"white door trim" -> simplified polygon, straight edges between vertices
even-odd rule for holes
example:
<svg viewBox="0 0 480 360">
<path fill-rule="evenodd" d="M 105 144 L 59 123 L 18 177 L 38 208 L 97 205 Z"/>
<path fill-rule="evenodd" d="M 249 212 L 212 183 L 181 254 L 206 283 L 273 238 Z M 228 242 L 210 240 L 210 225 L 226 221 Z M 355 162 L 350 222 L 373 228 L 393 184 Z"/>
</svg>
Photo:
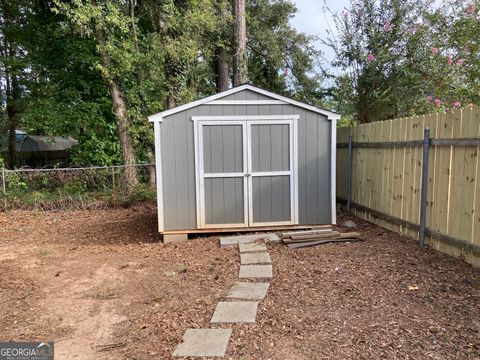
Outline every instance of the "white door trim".
<svg viewBox="0 0 480 360">
<path fill-rule="evenodd" d="M 208 228 L 223 228 L 248 227 L 248 192 L 246 171 L 247 141 L 246 127 L 244 121 L 198 121 L 194 123 L 195 160 L 196 178 L 196 199 L 197 221 L 197 228 L 203 229 Z M 242 125 L 242 131 L 243 171 L 239 173 L 211 173 L 205 174 L 204 169 L 203 125 L 211 126 L 224 125 Z M 205 178 L 243 178 L 244 200 L 244 223 L 220 224 L 206 224 L 205 215 Z"/>
<path fill-rule="evenodd" d="M 298 224 L 298 189 L 297 185 L 298 163 L 298 151 L 296 139 L 297 139 L 296 124 L 299 116 L 288 116 L 287 114 L 288 120 L 262 120 L 264 121 L 252 120 L 247 122 L 248 156 L 248 172 L 251 176 L 248 177 L 249 185 L 249 226 L 254 227 L 282 225 L 291 225 Z M 251 137 L 251 125 L 261 125 L 263 124 L 281 125 L 284 124 L 289 125 L 289 159 L 290 169 L 286 171 L 260 172 L 253 172 L 252 166 Z M 263 176 L 290 176 L 290 201 L 291 219 L 286 221 L 266 222 L 254 222 L 253 217 L 253 177 L 260 177 Z"/>
<path fill-rule="evenodd" d="M 247 115 L 243 116 L 236 115 L 232 116 L 192 116 L 191 119 L 194 123 L 200 121 L 205 121 L 212 124 L 219 121 L 227 121 L 231 122 L 236 121 L 253 121 L 255 122 L 261 120 L 263 121 L 261 122 L 267 124 L 270 119 L 270 121 L 285 120 L 298 120 L 300 116 L 298 115 L 251 115 L 253 116 Z"/>
<path fill-rule="evenodd" d="M 298 218 L 298 123 L 299 115 L 269 115 L 265 116 L 193 116 L 194 128 L 194 137 L 196 185 L 197 228 L 211 228 L 253 227 L 283 225 L 294 225 L 299 223 Z M 243 143 L 243 173 L 215 173 L 205 174 L 203 167 L 203 125 L 242 125 Z M 205 178 L 231 178 L 244 177 L 244 223 L 206 225 L 205 220 Z M 290 169 L 286 171 L 252 172 L 251 145 L 251 125 L 261 125 L 264 124 L 289 124 L 289 145 Z M 252 178 L 261 176 L 290 176 L 290 197 L 291 219 L 287 221 L 253 223 L 253 205 Z"/>
</svg>

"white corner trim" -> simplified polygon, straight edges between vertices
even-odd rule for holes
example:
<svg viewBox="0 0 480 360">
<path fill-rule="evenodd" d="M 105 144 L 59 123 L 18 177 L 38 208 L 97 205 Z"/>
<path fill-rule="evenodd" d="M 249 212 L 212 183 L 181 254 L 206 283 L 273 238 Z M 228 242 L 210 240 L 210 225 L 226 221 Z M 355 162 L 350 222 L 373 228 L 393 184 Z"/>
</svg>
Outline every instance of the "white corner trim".
<svg viewBox="0 0 480 360">
<path fill-rule="evenodd" d="M 208 105 L 284 105 L 289 104 L 284 101 L 278 100 L 215 100 L 207 103 L 205 104 Z"/>
<path fill-rule="evenodd" d="M 256 93 L 261 94 L 276 100 L 299 107 L 306 109 L 310 111 L 324 115 L 330 120 L 338 119 L 340 115 L 334 112 L 327 110 L 282 96 L 262 89 L 249 84 L 245 84 L 214 95 L 173 108 L 150 116 L 148 118 L 150 122 L 161 121 L 162 118 L 200 105 L 209 103 L 235 93 L 245 90 L 249 90 Z"/>
<path fill-rule="evenodd" d="M 341 117 L 341 115 L 337 114 L 334 116 L 330 116 L 329 115 L 328 120 L 333 121 L 338 121 Z"/>
<path fill-rule="evenodd" d="M 164 214 L 163 191 L 162 166 L 161 145 L 161 126 L 160 122 L 154 122 L 154 132 L 155 154 L 156 183 L 157 193 L 157 206 L 158 224 L 158 228 L 159 232 L 164 231 Z"/>
<path fill-rule="evenodd" d="M 264 121 L 286 120 L 298 120 L 300 116 L 298 115 L 261 115 L 243 116 L 239 116 L 235 115 L 233 116 L 192 116 L 191 119 L 193 122 L 204 121 L 259 121 L 266 120 Z"/>
<path fill-rule="evenodd" d="M 336 136 L 337 130 L 337 120 L 331 122 L 331 199 L 332 225 L 336 225 L 336 146 L 337 140 Z"/>
<path fill-rule="evenodd" d="M 154 122 L 161 122 L 159 123 L 163 122 L 163 117 L 161 116 L 158 115 L 160 114 L 156 114 L 154 115 L 148 116 L 148 121 L 153 123 Z"/>
<path fill-rule="evenodd" d="M 294 195 L 294 224 L 299 224 L 299 194 L 298 196 L 299 191 L 298 168 L 298 140 L 299 136 L 298 129 L 298 117 L 293 122 L 293 160 L 294 164 L 293 169 L 293 177 L 292 179 Z"/>
</svg>

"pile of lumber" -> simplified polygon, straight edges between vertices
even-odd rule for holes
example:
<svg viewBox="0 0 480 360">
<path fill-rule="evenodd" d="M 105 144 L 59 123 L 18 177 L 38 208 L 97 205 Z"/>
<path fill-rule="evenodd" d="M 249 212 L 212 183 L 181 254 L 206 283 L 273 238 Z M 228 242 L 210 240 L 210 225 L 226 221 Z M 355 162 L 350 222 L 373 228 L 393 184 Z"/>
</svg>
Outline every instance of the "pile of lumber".
<svg viewBox="0 0 480 360">
<path fill-rule="evenodd" d="M 356 232 L 341 233 L 330 228 L 322 228 L 318 229 L 314 229 L 303 231 L 286 232 L 282 233 L 283 242 L 290 248 L 300 248 L 332 243 L 350 242 L 359 241 L 361 240 L 361 235 Z"/>
</svg>

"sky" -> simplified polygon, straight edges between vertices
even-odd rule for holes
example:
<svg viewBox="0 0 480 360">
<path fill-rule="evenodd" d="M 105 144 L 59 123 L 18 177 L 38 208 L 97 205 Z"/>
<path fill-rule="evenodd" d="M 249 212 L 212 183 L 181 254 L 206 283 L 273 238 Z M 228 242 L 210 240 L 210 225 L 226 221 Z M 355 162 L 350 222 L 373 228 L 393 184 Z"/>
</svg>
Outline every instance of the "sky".
<svg viewBox="0 0 480 360">
<path fill-rule="evenodd" d="M 299 31 L 325 39 L 327 35 L 326 31 L 329 26 L 333 29 L 333 21 L 331 21 L 328 11 L 324 11 L 324 0 L 291 0 L 296 4 L 298 11 L 296 16 L 291 21 L 292 25 Z M 325 0 L 327 7 L 334 11 L 341 11 L 350 4 L 350 0 Z M 326 59 L 331 60 L 333 56 L 333 52 L 327 47 L 321 44 L 318 40 L 315 45 L 325 54 Z"/>
</svg>

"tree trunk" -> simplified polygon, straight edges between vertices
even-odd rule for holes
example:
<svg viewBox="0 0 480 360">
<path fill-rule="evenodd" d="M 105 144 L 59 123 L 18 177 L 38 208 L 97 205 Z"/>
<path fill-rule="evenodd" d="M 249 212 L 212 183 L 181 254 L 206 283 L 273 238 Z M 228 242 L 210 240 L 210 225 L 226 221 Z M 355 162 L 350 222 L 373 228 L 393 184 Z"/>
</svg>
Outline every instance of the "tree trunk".
<svg viewBox="0 0 480 360">
<path fill-rule="evenodd" d="M 216 52 L 216 86 L 217 92 L 222 92 L 228 90 L 228 67 L 227 52 L 226 47 L 222 44 L 217 47 Z M 226 0 L 220 0 L 218 5 L 219 7 L 219 14 L 221 30 L 221 40 L 223 43 L 226 39 L 225 32 L 228 16 L 227 4 Z"/>
<path fill-rule="evenodd" d="M 227 52 L 224 47 L 218 47 L 216 50 L 216 88 L 217 92 L 222 92 L 228 90 L 228 73 Z"/>
<path fill-rule="evenodd" d="M 132 138 L 129 132 L 129 120 L 127 112 L 127 108 L 121 91 L 115 81 L 111 80 L 109 85 L 113 106 L 113 111 L 117 119 L 119 138 L 122 150 L 122 158 L 125 165 L 133 165 L 136 163 L 133 145 Z M 138 186 L 138 172 L 136 167 L 126 167 L 123 172 L 123 176 L 125 183 L 128 188 L 133 188 Z"/>
<path fill-rule="evenodd" d="M 149 178 L 148 183 L 148 187 L 153 191 L 157 190 L 156 189 L 156 168 L 155 170 L 156 165 L 152 165 L 154 166 L 148 166 L 148 174 Z M 149 161 L 150 164 L 155 164 L 155 157 L 153 149 L 151 147 L 147 147 L 147 154 Z"/>
<path fill-rule="evenodd" d="M 16 136 L 17 120 L 18 110 L 17 106 L 18 94 L 18 85 L 15 76 L 10 76 L 10 74 L 6 80 L 7 95 L 6 104 L 8 137 L 8 145 L 7 162 L 7 166 L 11 169 L 15 168 L 16 164 Z"/>
<path fill-rule="evenodd" d="M 104 32 L 96 22 L 95 25 L 95 35 L 98 49 L 99 49 L 101 63 L 104 68 L 102 74 L 108 86 L 112 101 L 113 111 L 117 119 L 117 123 L 120 143 L 122 152 L 122 158 L 124 165 L 134 165 L 136 162 L 132 138 L 129 129 L 129 120 L 126 102 L 125 102 L 123 94 L 118 84 L 110 75 L 108 71 L 110 64 L 110 59 L 107 50 L 107 41 Z M 136 167 L 131 166 L 125 168 L 123 172 L 123 180 L 128 189 L 132 189 L 138 185 L 138 172 Z M 92 4 L 96 6 L 97 4 L 96 0 L 92 0 Z"/>
<path fill-rule="evenodd" d="M 16 48 L 11 28 L 9 31 L 3 31 L 3 43 L 1 49 L 1 55 L 9 60 L 4 66 L 4 74 L 7 123 L 6 128 L 8 132 L 8 149 L 6 163 L 9 168 L 13 169 L 16 165 L 16 131 L 18 124 L 18 115 L 19 111 L 18 104 L 21 94 L 21 90 L 18 81 L 18 77 L 19 68 Z M 7 30 L 15 22 L 10 5 L 4 3 L 2 9 L 4 26 Z"/>
<path fill-rule="evenodd" d="M 169 94 L 167 97 L 166 102 L 167 109 L 171 109 L 175 107 L 176 105 L 175 98 L 174 100 L 173 94 Z"/>
<path fill-rule="evenodd" d="M 233 81 L 235 87 L 245 83 L 247 80 L 246 46 L 246 30 L 245 7 L 245 0 L 233 0 L 234 29 L 234 42 L 233 73 Z"/>
</svg>

